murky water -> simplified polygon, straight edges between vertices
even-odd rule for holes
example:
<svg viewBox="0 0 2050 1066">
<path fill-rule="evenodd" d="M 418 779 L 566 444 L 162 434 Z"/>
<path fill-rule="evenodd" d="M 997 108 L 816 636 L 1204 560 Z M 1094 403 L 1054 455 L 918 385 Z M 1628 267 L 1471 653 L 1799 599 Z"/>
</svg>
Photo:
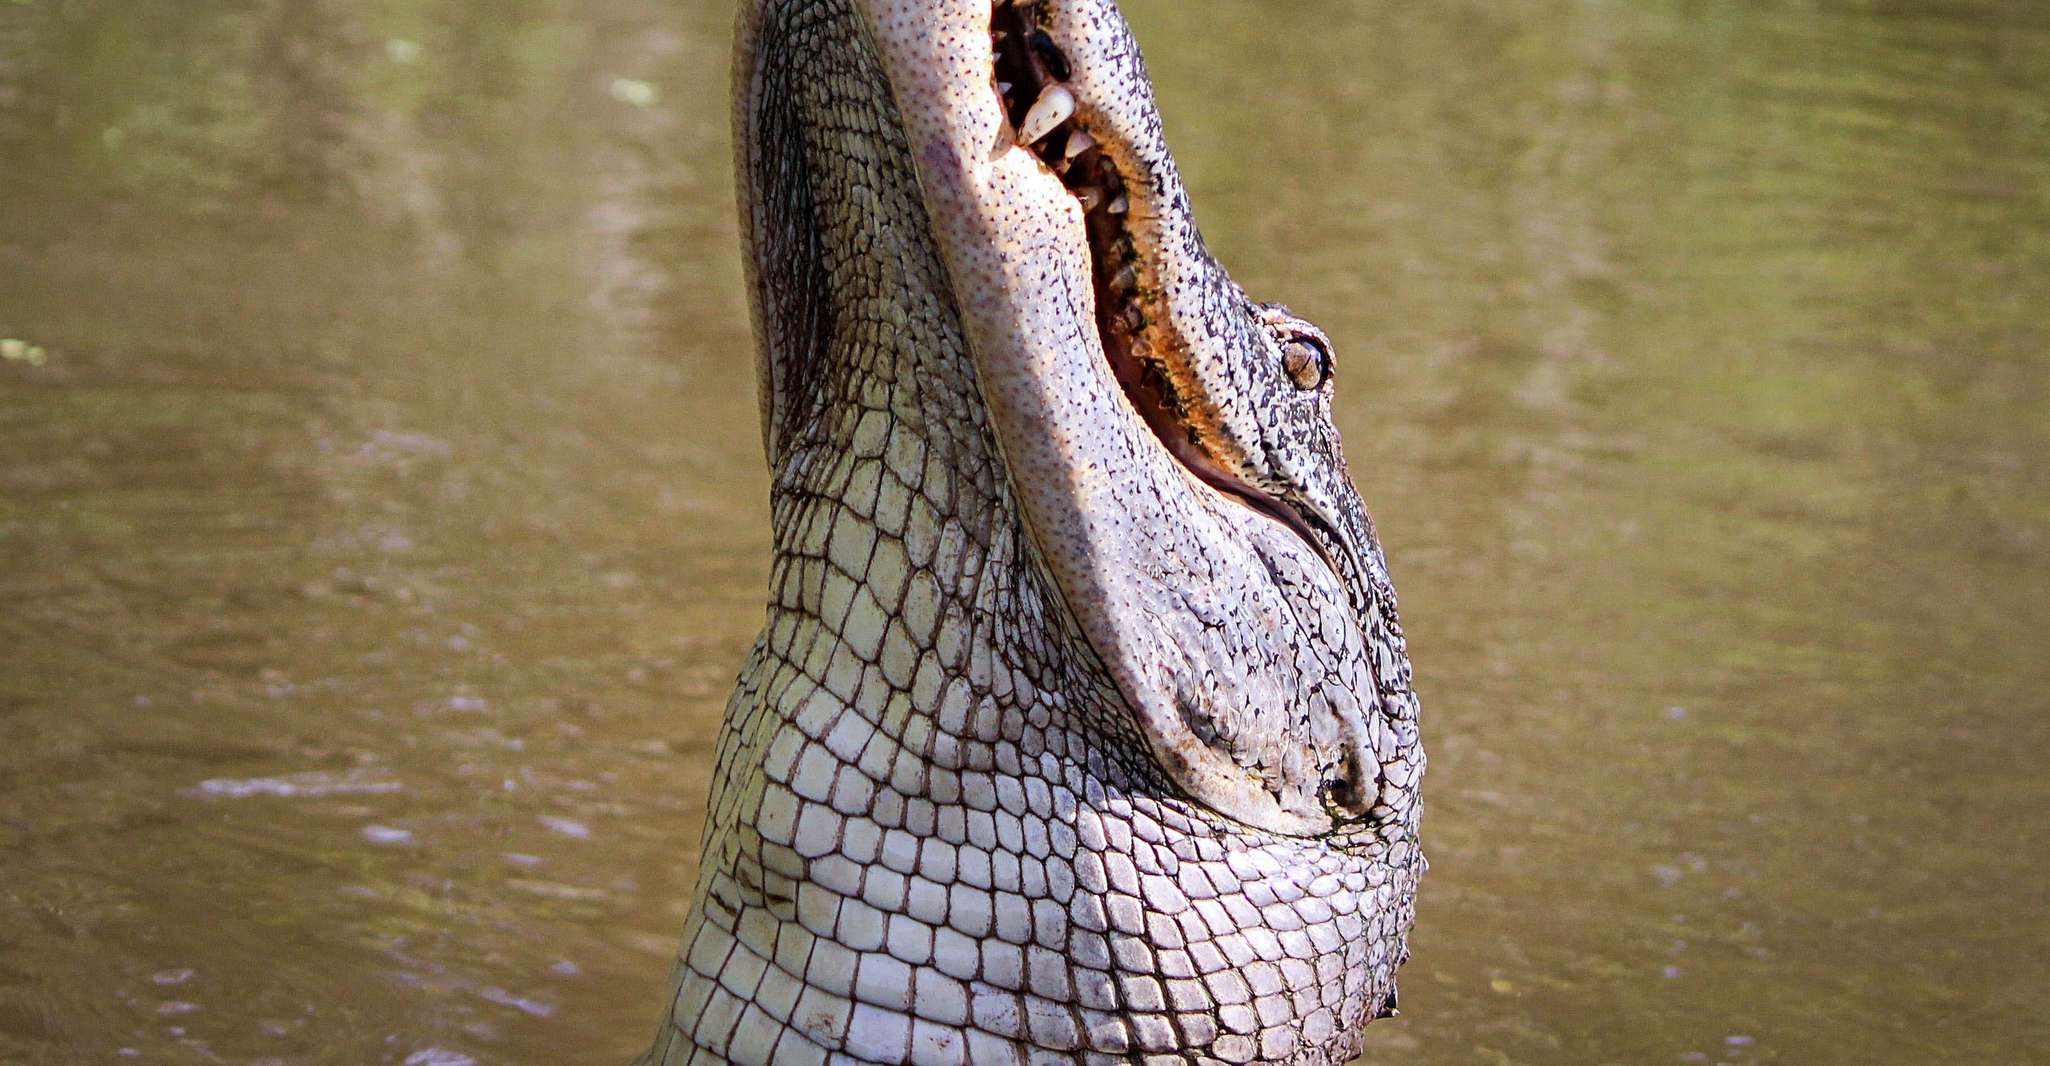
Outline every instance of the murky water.
<svg viewBox="0 0 2050 1066">
<path fill-rule="evenodd" d="M 760 614 L 767 520 L 728 178 L 725 0 L 23 0 L 0 6 L 0 339 L 0 504 L 0 1062 L 619 1062 L 651 1033 L 691 877 L 716 716 Z M 1431 733 L 1427 884 L 1400 1019 L 1375 1028 L 1374 1064 L 2026 1063 L 2050 1040 L 2050 309 L 2050 9 L 2030 0 L 1301 2 L 1130 0 L 1209 236 L 1248 287 L 1318 319 L 1341 341 L 1343 428 L 1398 571 Z"/>
</svg>

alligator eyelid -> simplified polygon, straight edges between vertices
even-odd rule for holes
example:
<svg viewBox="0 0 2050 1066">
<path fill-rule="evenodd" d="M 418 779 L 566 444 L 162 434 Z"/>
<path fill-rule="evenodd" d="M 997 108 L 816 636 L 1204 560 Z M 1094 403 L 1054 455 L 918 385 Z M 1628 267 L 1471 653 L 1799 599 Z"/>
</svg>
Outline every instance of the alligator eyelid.
<svg viewBox="0 0 2050 1066">
<path fill-rule="evenodd" d="M 1335 371 L 1334 359 L 1328 345 L 1315 336 L 1305 333 L 1293 333 L 1283 343 L 1282 367 L 1298 390 L 1308 392 L 1318 390 L 1331 381 Z M 1317 375 L 1313 381 L 1305 380 L 1307 372 L 1313 365 Z M 1295 357 L 1297 352 L 1307 352 L 1306 362 Z"/>
</svg>

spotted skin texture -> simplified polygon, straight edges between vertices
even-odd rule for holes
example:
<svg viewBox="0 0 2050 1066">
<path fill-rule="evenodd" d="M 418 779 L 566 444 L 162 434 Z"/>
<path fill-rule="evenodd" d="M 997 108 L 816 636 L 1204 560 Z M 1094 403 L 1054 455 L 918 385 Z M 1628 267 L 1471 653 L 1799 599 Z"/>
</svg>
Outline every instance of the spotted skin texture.
<svg viewBox="0 0 2050 1066">
<path fill-rule="evenodd" d="M 1415 697 L 1377 542 L 1336 455 L 1326 394 L 1284 396 L 1274 440 L 1328 442 L 1325 470 L 1301 447 L 1238 448 L 1214 429 L 1217 464 L 1289 506 L 1330 506 L 1330 543 L 1317 545 L 1192 475 L 1142 422 L 1107 371 L 1080 205 L 1008 133 L 990 82 L 987 6 L 903 0 L 757 0 L 742 15 L 736 137 L 776 524 L 768 619 L 726 710 L 699 882 L 650 1063 L 1344 1063 L 1391 999 L 1423 863 L 1417 844 Z M 1110 4 L 1048 4 L 1037 14 L 1074 62 L 1081 114 L 1123 153 L 1147 143 L 1105 118 L 1111 98 L 1158 132 L 1136 47 Z M 1258 402 L 1218 368 L 1279 370 L 1287 322 L 1244 298 L 1208 257 L 1178 269 L 1227 297 L 1233 349 L 1180 351 L 1214 408 Z M 1370 792 L 1353 810 L 1332 807 L 1326 792 L 1348 756 L 1365 759 Z M 1133 209 L 1186 214 L 1186 198 L 1153 189 Z M 1151 246 L 1156 275 L 1188 247 Z M 1086 73 L 1129 53 L 1115 78 Z"/>
</svg>

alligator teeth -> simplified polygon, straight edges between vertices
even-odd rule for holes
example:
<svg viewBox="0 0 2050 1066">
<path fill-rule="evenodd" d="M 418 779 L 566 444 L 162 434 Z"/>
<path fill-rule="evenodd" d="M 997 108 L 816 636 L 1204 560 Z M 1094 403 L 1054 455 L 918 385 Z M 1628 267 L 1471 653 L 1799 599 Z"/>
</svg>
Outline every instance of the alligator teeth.
<svg viewBox="0 0 2050 1066">
<path fill-rule="evenodd" d="M 1129 209 L 1128 197 L 1121 193 L 1109 202 L 1106 208 L 1109 213 L 1116 215 L 1125 214 Z"/>
<path fill-rule="evenodd" d="M 1008 95 L 1013 86 L 1011 82 L 999 81 L 995 83 L 1000 95 Z"/>
<path fill-rule="evenodd" d="M 1075 100 L 1068 90 L 1058 84 L 1049 84 L 1027 112 L 1019 132 L 1020 143 L 1031 144 L 1046 136 L 1071 117 L 1075 109 Z"/>
<path fill-rule="evenodd" d="M 1064 158 L 1073 159 L 1098 143 L 1085 131 L 1077 128 L 1069 136 L 1064 151 Z"/>
<path fill-rule="evenodd" d="M 1129 290 L 1136 287 L 1138 279 L 1136 264 L 1126 261 L 1110 279 L 1110 287 L 1114 290 Z"/>
<path fill-rule="evenodd" d="M 1102 191 L 1094 186 L 1084 186 L 1076 190 L 1076 194 L 1085 212 L 1096 210 L 1103 202 L 1104 197 Z"/>
</svg>

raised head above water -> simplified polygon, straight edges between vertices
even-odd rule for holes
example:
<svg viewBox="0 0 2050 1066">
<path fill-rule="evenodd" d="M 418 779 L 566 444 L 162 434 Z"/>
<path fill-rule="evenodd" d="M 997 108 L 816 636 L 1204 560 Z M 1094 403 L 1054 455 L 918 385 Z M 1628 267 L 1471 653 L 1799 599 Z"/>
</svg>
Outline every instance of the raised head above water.
<svg viewBox="0 0 2050 1066">
<path fill-rule="evenodd" d="M 1390 1010 L 1419 874 L 1416 703 L 1385 562 L 1330 423 L 1332 347 L 1318 329 L 1243 293 L 1206 251 L 1169 152 L 1137 45 L 1109 0 L 758 0 L 743 17 L 737 88 L 739 179 L 759 335 L 765 439 L 774 473 L 775 561 L 768 621 L 727 711 L 699 884 L 654 1061 L 1012 1063 L 1053 1060 L 1338 1063 L 1356 1053 L 1365 1022 Z"/>
</svg>

